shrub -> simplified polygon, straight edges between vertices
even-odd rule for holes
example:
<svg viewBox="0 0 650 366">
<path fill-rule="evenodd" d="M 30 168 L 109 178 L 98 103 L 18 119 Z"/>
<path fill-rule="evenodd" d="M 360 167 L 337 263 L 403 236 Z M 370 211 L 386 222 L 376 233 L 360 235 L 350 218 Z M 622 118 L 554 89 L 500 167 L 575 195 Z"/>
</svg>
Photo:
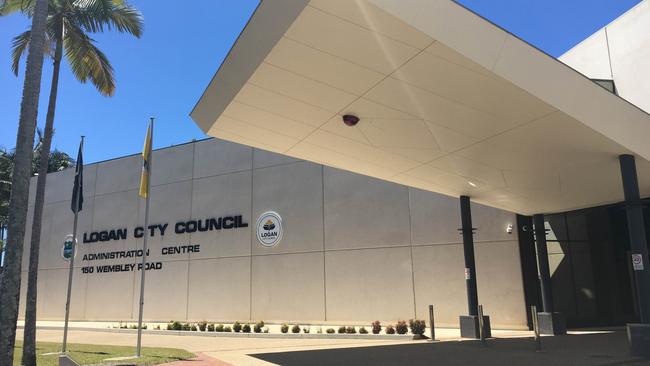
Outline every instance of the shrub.
<svg viewBox="0 0 650 366">
<path fill-rule="evenodd" d="M 408 327 L 406 322 L 401 320 L 399 321 L 398 321 L 395 327 L 396 332 L 399 334 L 406 334 L 408 331 Z"/>
<path fill-rule="evenodd" d="M 207 326 L 207 322 L 206 321 L 202 321 L 198 323 L 198 326 L 199 330 L 203 332 L 206 331 Z"/>
<path fill-rule="evenodd" d="M 294 325 L 291 330 L 292 330 L 292 333 L 300 333 L 301 328 L 300 327 L 299 325 Z"/>
<path fill-rule="evenodd" d="M 263 333 L 269 333 L 269 328 L 268 326 L 264 326 L 262 329 Z"/>
<path fill-rule="evenodd" d="M 347 333 L 346 332 L 346 327 L 344 326 L 340 326 L 338 329 L 338 333 L 341 334 Z"/>
<path fill-rule="evenodd" d="M 136 324 L 133 324 L 129 326 L 129 329 L 136 329 L 138 328 Z"/>
<path fill-rule="evenodd" d="M 411 319 L 409 322 L 410 330 L 411 328 L 411 333 L 415 335 L 423 335 L 425 331 L 426 327 L 426 324 L 424 320 L 415 320 Z"/>
<path fill-rule="evenodd" d="M 395 329 L 392 325 L 388 325 L 385 329 L 386 334 L 395 334 Z"/>
<path fill-rule="evenodd" d="M 322 327 L 318 327 L 317 332 L 317 334 L 322 334 L 323 332 L 323 331 Z"/>
<path fill-rule="evenodd" d="M 233 324 L 232 330 L 233 328 L 234 332 L 240 333 L 239 332 L 241 331 L 242 327 L 241 323 L 237 321 Z"/>
<path fill-rule="evenodd" d="M 194 324 L 192 324 L 190 328 L 191 331 L 197 331 L 198 329 L 196 325 Z"/>
<path fill-rule="evenodd" d="M 232 332 L 232 328 L 229 326 L 225 326 L 223 329 L 224 332 Z"/>
<path fill-rule="evenodd" d="M 161 326 L 159 325 L 158 325 L 153 329 L 157 330 L 161 330 Z"/>
<path fill-rule="evenodd" d="M 224 325 L 222 324 L 220 324 L 216 326 L 215 329 L 216 332 L 223 332 L 224 330 Z"/>
<path fill-rule="evenodd" d="M 265 325 L 266 324 L 262 321 L 259 321 L 254 325 L 253 330 L 256 333 L 260 333 L 264 327 Z"/>
<path fill-rule="evenodd" d="M 368 332 L 364 326 L 363 326 L 359 328 L 359 333 L 362 334 L 368 334 Z"/>
<path fill-rule="evenodd" d="M 281 332 L 283 333 L 287 333 L 289 329 L 288 325 L 285 323 L 284 322 L 281 326 Z"/>
<path fill-rule="evenodd" d="M 326 331 L 327 334 L 334 334 L 335 332 L 336 331 L 332 328 L 328 328 Z"/>
<path fill-rule="evenodd" d="M 356 334 L 357 332 L 356 333 L 356 328 L 352 326 L 348 326 L 346 329 L 346 333 L 349 334 Z"/>
<path fill-rule="evenodd" d="M 251 328 L 250 324 L 244 324 L 242 328 L 242 332 L 246 333 L 250 333 L 251 332 Z"/>
<path fill-rule="evenodd" d="M 303 333 L 307 334 L 310 333 L 310 327 L 307 327 L 303 328 Z"/>
<path fill-rule="evenodd" d="M 376 320 L 378 321 L 374 321 L 371 323 L 372 329 L 372 333 L 375 334 L 379 334 L 381 331 L 381 325 L 380 321 Z"/>
<path fill-rule="evenodd" d="M 211 323 L 207 325 L 207 331 L 210 332 L 214 332 L 215 330 L 215 325 L 212 323 Z"/>
<path fill-rule="evenodd" d="M 168 323 L 167 326 L 167 328 L 165 329 L 169 330 L 173 330 L 173 325 L 172 323 Z"/>
<path fill-rule="evenodd" d="M 182 325 L 179 321 L 175 321 L 171 323 L 172 329 L 173 330 L 178 331 L 182 330 Z"/>
<path fill-rule="evenodd" d="M 191 329 L 191 325 L 188 323 L 183 323 L 182 326 L 181 330 L 186 331 L 190 331 Z"/>
</svg>

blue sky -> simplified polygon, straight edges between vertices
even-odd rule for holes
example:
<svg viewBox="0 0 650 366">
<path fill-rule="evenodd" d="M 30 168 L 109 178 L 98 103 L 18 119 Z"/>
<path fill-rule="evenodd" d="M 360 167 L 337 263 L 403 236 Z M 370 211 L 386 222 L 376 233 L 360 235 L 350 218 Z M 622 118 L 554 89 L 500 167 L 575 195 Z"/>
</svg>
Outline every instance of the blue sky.
<svg viewBox="0 0 650 366">
<path fill-rule="evenodd" d="M 108 56 L 114 66 L 117 83 L 116 95 L 111 98 L 101 97 L 90 84 L 80 84 L 71 74 L 66 63 L 62 69 L 56 114 L 54 146 L 75 156 L 80 134 L 87 136 L 84 160 L 89 163 L 135 153 L 141 150 L 148 117 L 157 117 L 155 147 L 159 148 L 206 137 L 189 118 L 189 113 L 255 8 L 258 0 L 194 0 L 189 7 L 180 6 L 184 2 L 168 2 L 131 0 L 131 4 L 142 11 L 145 22 L 145 32 L 141 39 L 115 33 L 98 34 L 94 36 L 99 46 Z M 639 0 L 458 0 L 464 5 L 553 56 L 558 56 L 641 1 Z M 12 37 L 28 28 L 28 20 L 18 14 L 0 19 L 0 147 L 14 148 L 23 78 L 24 62 L 19 77 L 15 77 L 10 70 L 10 45 Z M 44 70 L 39 113 L 39 126 L 44 124 L 51 73 L 51 62 L 47 60 Z"/>
</svg>

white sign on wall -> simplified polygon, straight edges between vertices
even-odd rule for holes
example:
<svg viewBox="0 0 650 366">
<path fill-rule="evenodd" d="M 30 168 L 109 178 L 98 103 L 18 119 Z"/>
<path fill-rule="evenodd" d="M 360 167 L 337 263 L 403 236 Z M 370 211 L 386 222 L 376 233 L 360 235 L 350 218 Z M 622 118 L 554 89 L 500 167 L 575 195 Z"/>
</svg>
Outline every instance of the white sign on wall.
<svg viewBox="0 0 650 366">
<path fill-rule="evenodd" d="M 275 246 L 282 238 L 283 230 L 281 217 L 277 212 L 269 211 L 262 214 L 257 221 L 256 229 L 258 241 L 263 245 L 269 247 Z"/>
<path fill-rule="evenodd" d="M 632 259 L 633 269 L 636 271 L 640 271 L 644 270 L 644 267 L 642 254 L 632 254 Z"/>
<path fill-rule="evenodd" d="M 73 253 L 72 254 L 73 248 L 73 235 L 67 235 L 64 241 L 61 252 L 62 258 L 67 261 L 69 262 L 72 257 Z M 77 252 L 76 244 L 75 246 L 75 257 L 76 255 L 76 250 Z"/>
</svg>

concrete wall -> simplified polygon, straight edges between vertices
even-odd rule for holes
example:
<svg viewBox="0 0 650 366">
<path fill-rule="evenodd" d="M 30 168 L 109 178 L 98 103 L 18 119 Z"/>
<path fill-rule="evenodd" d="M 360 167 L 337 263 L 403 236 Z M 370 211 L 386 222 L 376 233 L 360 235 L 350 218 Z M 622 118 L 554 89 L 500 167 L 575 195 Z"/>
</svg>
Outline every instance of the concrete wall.
<svg viewBox="0 0 650 366">
<path fill-rule="evenodd" d="M 215 139 L 154 151 L 150 224 L 170 223 L 163 237 L 157 234 L 149 239 L 149 262 L 162 262 L 163 269 L 147 271 L 145 317 L 151 321 L 188 320 L 230 321 L 247 320 L 319 322 L 368 322 L 427 317 L 429 303 L 435 306 L 438 325 L 458 326 L 458 315 L 467 313 L 462 250 L 458 199 L 415 189 Z M 78 320 L 134 320 L 137 316 L 139 271 L 83 274 L 81 267 L 139 263 L 140 258 L 84 261 L 83 254 L 141 249 L 142 239 L 133 237 L 132 230 L 144 221 L 144 201 L 137 196 L 141 158 L 137 155 L 85 166 L 84 175 L 84 207 L 79 219 L 79 234 L 127 227 L 128 239 L 79 245 L 75 266 L 72 318 Z M 516 233 L 506 234 L 506 226 L 515 223 L 515 214 L 473 204 L 479 296 L 496 327 L 524 327 L 526 323 L 520 265 Z M 67 264 L 61 257 L 61 245 L 73 226 L 69 200 L 74 171 L 68 170 L 48 176 L 40 261 L 38 310 L 40 319 L 62 319 L 64 312 Z M 248 227 L 228 230 L 175 234 L 173 226 L 176 221 L 241 214 Z M 284 238 L 271 248 L 260 245 L 255 234 L 255 223 L 260 214 L 273 209 L 283 217 Z M 201 252 L 162 256 L 162 247 L 198 244 Z"/>
<path fill-rule="evenodd" d="M 595 79 L 613 79 L 619 95 L 644 110 L 650 113 L 650 85 L 647 81 L 650 77 L 650 1 L 644 0 L 642 2 L 561 56 L 560 60 L 589 77 Z"/>
</svg>

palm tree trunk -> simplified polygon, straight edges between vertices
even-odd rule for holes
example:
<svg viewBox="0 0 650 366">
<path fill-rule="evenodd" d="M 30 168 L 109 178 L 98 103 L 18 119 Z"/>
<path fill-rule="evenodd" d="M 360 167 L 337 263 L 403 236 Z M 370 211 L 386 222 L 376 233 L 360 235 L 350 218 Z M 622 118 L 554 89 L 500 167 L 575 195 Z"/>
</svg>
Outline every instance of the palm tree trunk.
<svg viewBox="0 0 650 366">
<path fill-rule="evenodd" d="M 48 0 L 36 0 L 32 21 L 32 30 L 22 97 L 18 132 L 16 141 L 15 164 L 12 179 L 12 189 L 9 207 L 9 216 L 7 246 L 5 253 L 6 264 L 0 285 L 0 366 L 12 366 L 13 362 L 15 339 L 19 304 L 23 247 L 31 171 L 32 150 L 37 116 L 44 52 L 45 33 L 48 7 Z"/>
<path fill-rule="evenodd" d="M 44 200 L 50 153 L 57 96 L 59 76 L 62 53 L 63 22 L 57 23 L 56 45 L 51 86 L 44 135 L 40 149 L 40 160 L 39 165 L 31 236 L 30 249 L 28 283 L 26 299 L 26 304 L 22 366 L 36 366 L 36 342 L 37 288 L 40 242 Z"/>
</svg>

